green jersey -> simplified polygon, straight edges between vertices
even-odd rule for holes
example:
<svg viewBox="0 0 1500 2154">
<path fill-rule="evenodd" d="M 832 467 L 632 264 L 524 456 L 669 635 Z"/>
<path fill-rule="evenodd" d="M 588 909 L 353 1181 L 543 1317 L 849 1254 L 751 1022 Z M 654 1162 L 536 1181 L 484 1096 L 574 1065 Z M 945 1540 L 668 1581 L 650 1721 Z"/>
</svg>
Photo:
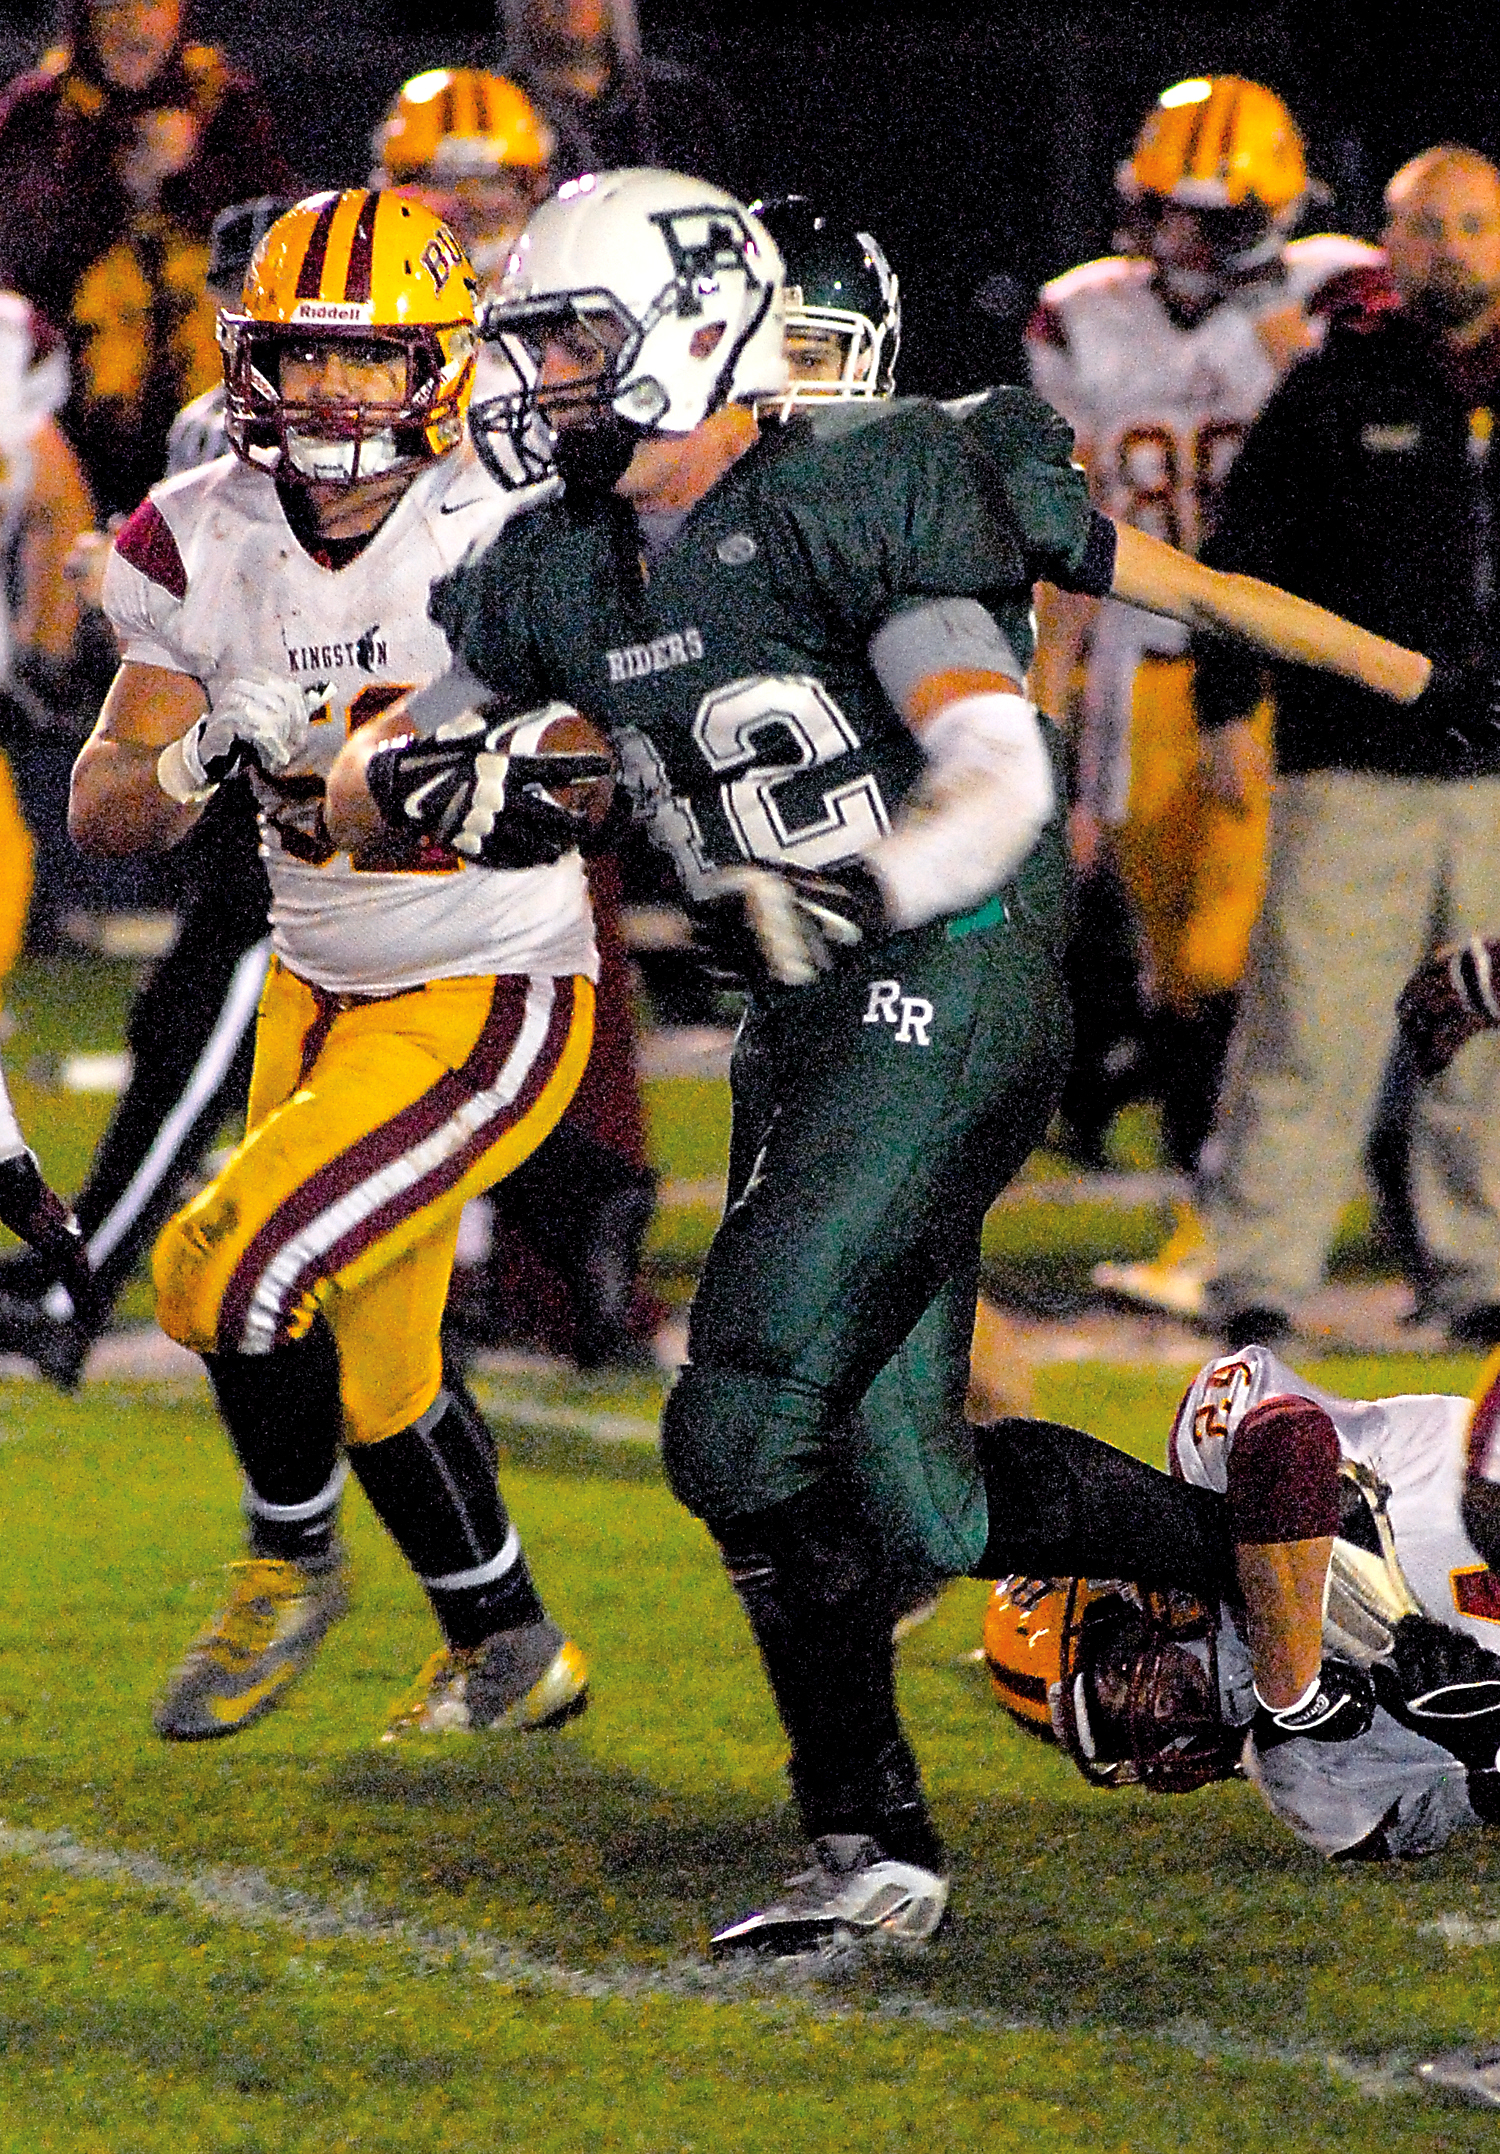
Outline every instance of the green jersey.
<svg viewBox="0 0 1500 2154">
<path fill-rule="evenodd" d="M 715 871 L 750 860 L 818 869 L 861 853 L 890 829 L 922 766 L 921 751 L 879 682 L 868 651 L 872 639 L 893 613 L 928 600 L 965 597 L 985 605 L 1024 667 L 1031 652 L 1031 583 L 1040 576 L 1085 591 L 1108 587 L 1113 531 L 1091 508 L 1062 423 L 1027 391 L 998 391 L 955 414 L 919 400 L 840 408 L 768 428 L 647 560 L 634 510 L 618 496 L 583 508 L 560 499 L 508 523 L 488 547 L 435 585 L 430 609 L 459 661 L 516 710 L 564 699 L 614 733 L 629 787 L 692 893 Z"/>
</svg>

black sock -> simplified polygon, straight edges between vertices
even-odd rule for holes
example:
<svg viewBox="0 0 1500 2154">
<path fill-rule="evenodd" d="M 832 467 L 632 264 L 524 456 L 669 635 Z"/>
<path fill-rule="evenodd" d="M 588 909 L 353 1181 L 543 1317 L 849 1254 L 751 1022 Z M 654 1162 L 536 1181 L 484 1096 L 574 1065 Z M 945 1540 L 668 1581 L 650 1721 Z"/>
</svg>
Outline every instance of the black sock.
<svg viewBox="0 0 1500 2154">
<path fill-rule="evenodd" d="M 494 1440 L 481 1414 L 462 1388 L 444 1388 L 421 1419 L 380 1443 L 350 1446 L 349 1463 L 372 1505 L 423 1584 L 449 1645 L 476 1646 L 497 1632 L 540 1621 L 545 1614 L 497 1486 Z"/>
<path fill-rule="evenodd" d="M 1110 1445 L 1064 1425 L 1016 1417 L 1002 1420 L 974 1431 L 990 1509 L 987 1546 L 970 1573 L 977 1577 L 1122 1577 L 1144 1585 L 1180 1588 L 1216 1605 L 1223 1596 L 1238 1597 L 1226 1500 L 1137 1461 Z"/>
<path fill-rule="evenodd" d="M 202 1357 L 228 1434 L 245 1477 L 244 1503 L 254 1554 L 318 1566 L 333 1557 L 343 1471 L 339 1457 L 341 1415 L 337 1351 L 330 1331 L 318 1320 L 304 1337 L 264 1355 L 206 1354 Z"/>
<path fill-rule="evenodd" d="M 900 1727 L 896 1708 L 889 1590 L 880 1561 L 846 1498 L 824 1483 L 783 1504 L 730 1521 L 716 1530 L 730 1575 L 750 1622 L 792 1751 L 790 1777 L 806 1831 L 812 1840 L 829 1833 L 869 1835 L 888 1855 L 942 1873 L 944 1855 L 925 1804 L 918 1768 Z"/>
</svg>

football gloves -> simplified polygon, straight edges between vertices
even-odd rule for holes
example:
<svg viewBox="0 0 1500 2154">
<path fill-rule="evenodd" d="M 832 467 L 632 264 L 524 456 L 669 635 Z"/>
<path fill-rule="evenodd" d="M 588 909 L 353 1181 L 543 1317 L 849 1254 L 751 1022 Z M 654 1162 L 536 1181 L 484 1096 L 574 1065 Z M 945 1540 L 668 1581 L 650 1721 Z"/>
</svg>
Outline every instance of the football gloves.
<svg viewBox="0 0 1500 2154">
<path fill-rule="evenodd" d="M 1376 1663 L 1372 1671 L 1379 1703 L 1402 1724 L 1441 1745 L 1473 1771 L 1491 1769 L 1500 1763 L 1500 1657 L 1488 1652 L 1474 1640 L 1422 1615 L 1407 1615 L 1396 1625 L 1390 1656 Z"/>
<path fill-rule="evenodd" d="M 306 744 L 311 712 L 324 699 L 324 689 L 306 689 L 285 678 L 267 673 L 234 678 L 225 685 L 209 711 L 163 752 L 157 763 L 158 783 L 170 797 L 185 804 L 205 799 L 221 783 L 253 766 L 270 775 L 286 769 Z"/>
<path fill-rule="evenodd" d="M 426 836 L 489 868 L 518 869 L 550 864 L 595 835 L 586 812 L 557 797 L 556 790 L 583 780 L 613 777 L 615 758 L 598 752 L 540 752 L 530 737 L 540 730 L 537 712 L 497 720 L 492 707 L 450 719 L 430 737 L 404 737 L 384 744 L 372 754 L 366 768 L 366 784 L 388 829 L 411 838 Z"/>
<path fill-rule="evenodd" d="M 1305 1695 L 1286 1708 L 1271 1708 L 1258 1699 L 1251 1731 L 1257 1750 L 1263 1754 L 1295 1738 L 1327 1743 L 1346 1741 L 1366 1733 L 1372 1723 L 1376 1699 L 1370 1678 L 1349 1663 L 1327 1657 Z"/>
<path fill-rule="evenodd" d="M 77 1312 L 87 1309 L 93 1290 L 86 1246 L 80 1229 L 67 1205 L 43 1180 L 33 1156 L 27 1151 L 0 1161 L 0 1221 L 36 1252 L 68 1292 Z"/>
<path fill-rule="evenodd" d="M 821 871 L 754 865 L 721 870 L 712 877 L 697 910 L 697 924 L 718 957 L 750 988 L 802 988 L 816 983 L 866 941 L 885 933 L 889 925 L 884 898 L 874 875 L 858 861 Z"/>
<path fill-rule="evenodd" d="M 1480 1032 L 1500 1025 L 1500 940 L 1475 936 L 1465 945 L 1442 951 L 1422 963 L 1404 985 L 1396 1006 L 1400 1029 L 1424 1080 L 1439 1076 L 1466 1042 Z"/>
</svg>

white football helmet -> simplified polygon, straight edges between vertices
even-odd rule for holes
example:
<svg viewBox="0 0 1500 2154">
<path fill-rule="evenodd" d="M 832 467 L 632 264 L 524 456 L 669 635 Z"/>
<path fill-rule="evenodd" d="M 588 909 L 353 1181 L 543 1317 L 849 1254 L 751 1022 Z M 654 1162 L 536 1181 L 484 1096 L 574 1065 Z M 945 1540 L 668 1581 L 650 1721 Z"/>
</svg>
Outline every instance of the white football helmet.
<svg viewBox="0 0 1500 2154">
<path fill-rule="evenodd" d="M 720 188 L 681 175 L 648 169 L 627 169 L 576 178 L 536 210 L 519 239 L 498 292 L 484 310 L 482 333 L 500 344 L 525 385 L 520 392 L 476 405 L 471 424 L 480 453 L 505 484 L 517 484 L 513 459 L 519 459 L 528 479 L 540 477 L 526 424 L 538 412 L 547 426 L 564 472 L 586 466 L 596 484 L 613 464 L 617 477 L 642 433 L 686 434 L 724 404 L 772 398 L 785 390 L 783 264 L 771 236 L 745 206 Z M 572 361 L 564 381 L 542 379 L 546 353 L 560 343 Z"/>
</svg>

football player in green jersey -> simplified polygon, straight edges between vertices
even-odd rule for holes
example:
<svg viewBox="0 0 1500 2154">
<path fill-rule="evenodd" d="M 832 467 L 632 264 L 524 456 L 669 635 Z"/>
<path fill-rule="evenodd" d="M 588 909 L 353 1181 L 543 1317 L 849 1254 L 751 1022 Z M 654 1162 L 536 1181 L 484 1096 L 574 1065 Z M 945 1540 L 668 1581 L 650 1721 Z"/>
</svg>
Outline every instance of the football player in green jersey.
<svg viewBox="0 0 1500 2154">
<path fill-rule="evenodd" d="M 1023 693 L 1035 579 L 1239 625 L 1279 649 L 1346 668 L 1410 701 L 1426 683 L 1427 663 L 1261 585 L 1236 587 L 1093 511 L 1061 421 L 1025 391 L 977 405 L 963 422 L 927 402 L 844 402 L 761 429 L 755 410 L 785 391 L 782 266 L 767 233 L 733 197 L 678 175 L 632 170 L 573 181 L 532 217 L 489 320 L 526 388 L 491 403 L 475 429 L 506 430 L 499 469 L 534 467 L 541 418 L 563 486 L 435 588 L 431 606 L 456 655 L 453 674 L 347 742 L 328 786 L 329 829 L 341 846 L 390 826 L 436 832 L 481 861 L 515 846 L 502 718 L 564 699 L 612 731 L 635 805 L 750 978 L 751 995 L 735 1055 L 730 1200 L 692 1309 L 688 1362 L 665 1409 L 662 1453 L 672 1487 L 714 1533 L 753 1629 L 791 1746 L 791 1777 L 815 1859 L 785 1897 L 718 1932 L 716 1951 L 807 1952 L 856 1934 L 919 1942 L 943 1919 L 947 1867 L 895 1708 L 890 1622 L 892 1577 L 1013 1571 L 1017 1447 L 971 1429 L 961 1416 L 982 1214 L 1044 1132 L 1068 1056 L 1069 1018 L 1057 968 L 1068 892 L 1050 734 Z"/>
</svg>

